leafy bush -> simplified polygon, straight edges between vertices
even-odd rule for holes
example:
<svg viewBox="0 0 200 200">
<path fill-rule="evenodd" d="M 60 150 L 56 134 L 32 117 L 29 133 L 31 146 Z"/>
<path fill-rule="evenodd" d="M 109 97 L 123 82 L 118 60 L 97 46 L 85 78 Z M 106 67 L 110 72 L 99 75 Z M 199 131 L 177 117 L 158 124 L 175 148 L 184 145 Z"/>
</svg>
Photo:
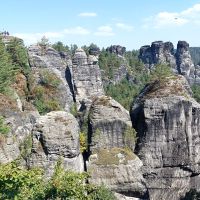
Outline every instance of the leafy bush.
<svg viewBox="0 0 200 200">
<path fill-rule="evenodd" d="M 6 93 L 10 85 L 13 81 L 15 76 L 16 71 L 13 66 L 9 55 L 6 51 L 4 43 L 3 44 L 1 37 L 0 40 L 0 93 Z"/>
<path fill-rule="evenodd" d="M 195 86 L 194 84 L 191 88 L 193 92 L 193 96 L 197 102 L 200 102 L 200 86 L 195 84 Z"/>
<path fill-rule="evenodd" d="M 84 132 L 80 132 L 79 137 L 80 145 L 80 149 L 81 153 L 85 152 L 86 151 L 88 146 L 87 141 L 87 134 Z"/>
<path fill-rule="evenodd" d="M 154 67 L 156 68 L 153 68 L 150 74 L 150 81 L 153 81 L 158 80 L 161 84 L 161 82 L 165 81 L 166 78 L 172 76 L 173 74 L 171 69 L 170 66 L 169 66 L 165 64 L 159 64 Z"/>
<path fill-rule="evenodd" d="M 41 74 L 41 85 L 46 86 L 44 87 L 49 87 L 58 88 L 59 84 L 60 86 L 61 81 L 55 74 L 50 72 L 47 70 L 43 70 L 43 72 Z"/>
<path fill-rule="evenodd" d="M 87 183 L 86 181 L 88 177 L 88 173 L 77 173 L 70 171 L 64 171 L 63 167 L 61 166 L 61 162 L 59 162 L 55 168 L 55 173 L 49 181 L 45 180 L 43 176 L 43 171 L 37 168 L 32 169 L 28 170 L 20 167 L 15 163 L 0 165 L 0 199 L 32 200 L 63 199 L 86 200 L 114 200 L 115 198 L 111 192 L 106 187 L 102 186 L 95 186 Z"/>
<path fill-rule="evenodd" d="M 77 117 L 78 113 L 77 107 L 75 102 L 70 108 L 70 113 L 75 117 Z"/>
<path fill-rule="evenodd" d="M 132 149 L 133 149 L 134 146 L 137 138 L 136 135 L 137 134 L 134 128 L 133 128 L 129 126 L 128 125 L 124 133 L 124 142 L 126 146 Z"/>
</svg>

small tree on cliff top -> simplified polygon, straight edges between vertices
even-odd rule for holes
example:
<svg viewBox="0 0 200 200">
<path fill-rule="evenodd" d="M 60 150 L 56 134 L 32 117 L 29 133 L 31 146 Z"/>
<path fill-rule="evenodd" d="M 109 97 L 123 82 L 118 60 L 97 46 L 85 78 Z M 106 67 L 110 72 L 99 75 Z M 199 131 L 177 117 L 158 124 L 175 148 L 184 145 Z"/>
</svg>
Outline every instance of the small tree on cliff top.
<svg viewBox="0 0 200 200">
<path fill-rule="evenodd" d="M 155 69 L 154 67 L 150 74 L 150 80 L 152 81 L 156 81 L 156 80 L 160 82 L 164 81 L 167 77 L 169 77 L 173 75 L 172 71 L 169 65 L 163 64 L 159 64 L 155 66 Z"/>
</svg>

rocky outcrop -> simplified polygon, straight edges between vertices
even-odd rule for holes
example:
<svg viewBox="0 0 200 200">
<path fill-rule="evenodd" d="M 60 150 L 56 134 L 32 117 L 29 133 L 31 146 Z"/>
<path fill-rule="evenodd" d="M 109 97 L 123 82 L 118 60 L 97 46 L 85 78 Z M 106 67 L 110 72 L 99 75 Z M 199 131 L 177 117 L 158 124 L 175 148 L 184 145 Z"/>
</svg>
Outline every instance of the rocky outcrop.
<svg viewBox="0 0 200 200">
<path fill-rule="evenodd" d="M 151 44 L 151 46 L 147 45 L 148 46 L 142 46 L 140 49 L 139 59 L 144 63 L 147 68 L 151 70 L 156 64 L 169 64 L 174 72 L 185 76 L 191 85 L 195 83 L 199 84 L 200 83 L 200 79 L 198 66 L 196 67 L 194 66 L 190 53 L 189 48 L 189 44 L 185 41 L 178 41 L 176 53 L 175 51 L 172 43 L 170 42 L 156 41 Z"/>
<path fill-rule="evenodd" d="M 101 73 L 98 64 L 98 59 L 96 56 L 92 55 L 87 56 L 83 49 L 77 49 L 74 55 L 73 60 L 73 65 L 72 70 L 73 74 L 72 79 L 73 77 L 74 91 L 75 97 L 78 104 L 84 99 L 90 98 L 104 94 L 101 77 Z"/>
<path fill-rule="evenodd" d="M 31 46 L 30 46 L 28 50 L 29 58 L 29 62 L 32 69 L 33 74 L 36 80 L 37 81 L 33 84 L 37 84 L 41 81 L 39 80 L 41 72 L 45 70 L 57 77 L 60 81 L 59 87 L 57 90 L 60 103 L 65 110 L 69 111 L 73 103 L 72 80 L 68 77 L 71 77 L 71 69 L 72 63 L 70 57 L 67 53 L 63 52 L 58 52 L 52 48 L 47 46 L 33 45 Z"/>
<path fill-rule="evenodd" d="M 145 64 L 147 68 L 151 69 L 155 64 L 163 63 L 170 64 L 173 69 L 176 70 L 176 60 L 174 56 L 175 54 L 173 44 L 170 42 L 165 42 L 165 43 L 161 41 L 156 41 L 151 44 L 151 46 L 147 45 L 140 48 L 139 60 L 140 59 Z"/>
<path fill-rule="evenodd" d="M 177 68 L 179 73 L 188 77 L 194 75 L 194 65 L 192 61 L 189 49 L 189 44 L 187 42 L 183 41 L 179 41 L 177 45 L 176 58 Z"/>
<path fill-rule="evenodd" d="M 117 55 L 120 56 L 124 56 L 125 52 L 126 52 L 126 48 L 119 45 L 111 45 L 111 46 L 106 48 L 106 51 Z"/>
<path fill-rule="evenodd" d="M 141 172 L 142 162 L 138 158 L 133 152 L 135 145 L 135 136 L 132 128 L 130 119 L 129 114 L 121 105 L 109 97 L 102 96 L 94 100 L 90 110 L 89 119 L 90 126 L 89 127 L 89 148 L 91 153 L 87 167 L 87 169 L 91 176 L 90 181 L 92 183 L 99 184 L 105 184 L 114 191 L 125 195 L 129 197 L 148 197 L 147 192 Z"/>
<path fill-rule="evenodd" d="M 36 122 L 33 128 L 32 135 L 32 152 L 29 158 L 28 163 L 29 167 L 40 167 L 44 169 L 47 177 L 51 176 L 53 174 L 54 168 L 58 161 L 61 160 L 65 169 L 73 169 L 74 171 L 81 172 L 84 170 L 83 159 L 80 153 L 79 134 L 79 128 L 78 123 L 74 117 L 70 114 L 63 111 L 55 111 L 51 112 L 44 116 L 41 116 Z"/>
<path fill-rule="evenodd" d="M 200 166 L 199 135 L 200 119 L 199 121 L 200 106 L 190 95 L 189 86 L 183 76 L 175 76 L 167 79 L 159 84 L 157 83 L 147 86 L 139 96 L 131 110 L 131 116 L 133 125 L 137 132 L 138 141 L 136 150 L 137 154 L 143 163 L 143 175 L 145 178 L 150 195 L 150 199 L 177 200 L 192 188 L 199 189 L 198 181 L 200 172 Z"/>
</svg>

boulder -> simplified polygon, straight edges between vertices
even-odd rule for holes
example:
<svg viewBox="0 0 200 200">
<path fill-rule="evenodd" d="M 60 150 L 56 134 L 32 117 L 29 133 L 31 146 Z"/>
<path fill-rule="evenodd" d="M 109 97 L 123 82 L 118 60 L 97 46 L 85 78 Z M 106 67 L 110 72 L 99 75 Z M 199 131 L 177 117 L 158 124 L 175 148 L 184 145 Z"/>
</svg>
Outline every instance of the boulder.
<svg viewBox="0 0 200 200">
<path fill-rule="evenodd" d="M 106 48 L 106 51 L 112 53 L 113 53 L 119 56 L 124 56 L 125 52 L 126 52 L 126 48 L 119 45 L 111 45 L 110 47 Z"/>
<path fill-rule="evenodd" d="M 32 140 L 33 142 L 31 154 L 28 161 L 29 167 L 40 167 L 44 169 L 47 177 L 49 177 L 53 174 L 54 168 L 58 161 L 61 160 L 65 169 L 70 169 L 81 173 L 84 169 L 83 159 L 80 153 L 79 134 L 79 128 L 77 120 L 70 114 L 66 112 L 62 111 L 53 111 L 44 116 L 41 116 L 36 122 L 33 128 L 32 135 Z"/>
</svg>

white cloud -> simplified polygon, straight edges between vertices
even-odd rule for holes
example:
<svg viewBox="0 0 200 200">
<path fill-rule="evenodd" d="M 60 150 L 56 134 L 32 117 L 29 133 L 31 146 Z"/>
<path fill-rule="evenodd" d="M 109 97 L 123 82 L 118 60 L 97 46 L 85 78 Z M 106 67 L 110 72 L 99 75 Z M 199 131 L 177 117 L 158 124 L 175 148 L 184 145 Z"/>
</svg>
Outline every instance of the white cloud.
<svg viewBox="0 0 200 200">
<path fill-rule="evenodd" d="M 111 36 L 115 35 L 113 31 L 112 27 L 108 26 L 100 26 L 99 28 L 98 26 L 97 32 L 93 33 L 97 36 Z"/>
<path fill-rule="evenodd" d="M 93 12 L 82 12 L 84 13 L 79 13 L 78 16 L 81 17 L 96 17 L 97 15 L 97 13 Z"/>
<path fill-rule="evenodd" d="M 116 27 L 126 31 L 130 31 L 129 32 L 133 30 L 133 26 L 127 24 L 121 23 L 116 23 Z"/>
<path fill-rule="evenodd" d="M 162 28 L 176 26 L 182 26 L 190 23 L 191 24 L 199 24 L 200 22 L 200 4 L 196 4 L 192 7 L 187 9 L 180 12 L 161 12 L 144 20 L 144 24 L 143 27 L 146 28 L 152 27 L 155 28 Z"/>
<path fill-rule="evenodd" d="M 65 29 L 64 32 L 65 34 L 80 35 L 86 35 L 90 34 L 90 31 L 82 27 L 78 26 L 77 27 L 69 28 Z"/>
<path fill-rule="evenodd" d="M 67 35 L 78 35 L 82 36 L 90 34 L 90 31 L 82 27 L 78 26 L 77 27 L 67 28 L 61 31 L 55 32 L 50 32 L 32 33 L 15 33 L 12 35 L 20 38 L 23 39 L 26 44 L 32 44 L 37 42 L 44 36 L 48 38 L 50 40 L 57 39 L 59 40 Z"/>
</svg>

